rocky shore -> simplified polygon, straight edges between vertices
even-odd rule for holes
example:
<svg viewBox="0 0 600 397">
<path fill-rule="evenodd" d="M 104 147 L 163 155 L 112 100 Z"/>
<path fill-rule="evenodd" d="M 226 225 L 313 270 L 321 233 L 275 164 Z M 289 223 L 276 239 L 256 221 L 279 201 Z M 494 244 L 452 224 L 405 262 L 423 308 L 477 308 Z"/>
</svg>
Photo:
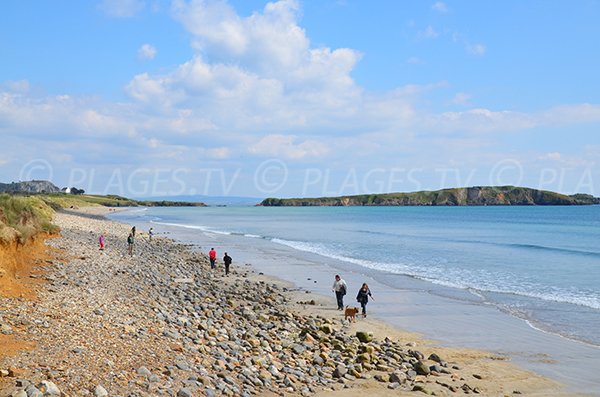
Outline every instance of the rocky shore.
<svg viewBox="0 0 600 397">
<path fill-rule="evenodd" d="M 211 271 L 205 255 L 165 238 L 156 238 L 149 242 L 145 236 L 138 236 L 134 256 L 126 255 L 125 240 L 131 226 L 109 221 L 96 215 L 82 211 L 58 213 L 55 221 L 61 228 L 61 237 L 47 241 L 61 253 L 47 263 L 44 284 L 39 285 L 38 300 L 0 298 L 0 333 L 35 344 L 29 349 L 0 359 L 0 396 L 30 397 L 45 396 L 271 396 L 299 395 L 304 396 L 413 395 L 565 395 L 555 383 L 515 368 L 492 354 L 436 348 L 414 337 L 392 331 L 372 320 L 349 323 L 338 311 L 328 309 L 334 304 L 256 273 L 249 266 L 237 264 L 228 278 L 220 271 Z M 101 232 L 106 238 L 106 251 L 99 251 L 97 240 Z"/>
</svg>

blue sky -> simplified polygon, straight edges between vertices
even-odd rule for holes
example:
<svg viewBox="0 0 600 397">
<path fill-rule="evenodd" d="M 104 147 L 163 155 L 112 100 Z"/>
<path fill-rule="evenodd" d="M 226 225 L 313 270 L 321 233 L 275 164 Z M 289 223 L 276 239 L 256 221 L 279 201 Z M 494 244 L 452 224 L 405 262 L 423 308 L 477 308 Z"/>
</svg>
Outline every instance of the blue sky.
<svg viewBox="0 0 600 397">
<path fill-rule="evenodd" d="M 37 2 L 26 0 L 2 3 L 0 17 L 0 181 L 50 177 L 58 186 L 75 185 L 91 192 L 138 196 L 192 194 L 268 196 L 313 196 L 430 189 L 469 185 L 512 184 L 559 191 L 600 194 L 600 104 L 599 1 L 527 1 L 480 2 L 466 1 L 301 1 L 125 0 Z"/>
</svg>

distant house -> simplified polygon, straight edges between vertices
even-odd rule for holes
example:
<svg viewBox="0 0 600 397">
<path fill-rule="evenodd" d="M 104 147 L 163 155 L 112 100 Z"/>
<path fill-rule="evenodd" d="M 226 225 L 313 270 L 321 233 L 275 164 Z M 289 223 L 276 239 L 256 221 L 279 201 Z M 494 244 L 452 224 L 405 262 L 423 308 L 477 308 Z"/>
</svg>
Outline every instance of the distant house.
<svg viewBox="0 0 600 397">
<path fill-rule="evenodd" d="M 72 193 L 71 192 L 71 188 L 67 187 L 66 187 L 62 189 L 61 188 L 61 192 L 68 194 Z"/>
</svg>

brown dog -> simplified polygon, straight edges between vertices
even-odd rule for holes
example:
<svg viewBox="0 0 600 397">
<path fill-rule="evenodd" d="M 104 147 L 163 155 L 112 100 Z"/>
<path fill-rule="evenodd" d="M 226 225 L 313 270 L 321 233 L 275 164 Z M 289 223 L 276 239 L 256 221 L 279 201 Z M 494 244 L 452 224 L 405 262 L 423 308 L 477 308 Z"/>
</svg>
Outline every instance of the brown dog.
<svg viewBox="0 0 600 397">
<path fill-rule="evenodd" d="M 358 308 L 352 307 L 354 308 L 349 308 L 349 306 L 346 306 L 345 311 L 345 319 L 346 319 L 350 318 L 352 322 L 356 322 L 356 315 L 358 314 L 359 310 Z"/>
</svg>

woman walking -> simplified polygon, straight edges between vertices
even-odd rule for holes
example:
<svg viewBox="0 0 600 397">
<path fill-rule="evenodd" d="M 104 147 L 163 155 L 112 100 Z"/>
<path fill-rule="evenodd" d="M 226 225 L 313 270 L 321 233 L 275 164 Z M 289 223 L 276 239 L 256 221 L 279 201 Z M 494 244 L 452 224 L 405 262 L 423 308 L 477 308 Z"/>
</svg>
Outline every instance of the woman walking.
<svg viewBox="0 0 600 397">
<path fill-rule="evenodd" d="M 363 283 L 362 286 L 358 292 L 356 299 L 361 305 L 363 317 L 367 316 L 366 310 L 366 306 L 368 302 L 369 298 L 374 299 L 369 288 L 367 283 Z"/>
</svg>

